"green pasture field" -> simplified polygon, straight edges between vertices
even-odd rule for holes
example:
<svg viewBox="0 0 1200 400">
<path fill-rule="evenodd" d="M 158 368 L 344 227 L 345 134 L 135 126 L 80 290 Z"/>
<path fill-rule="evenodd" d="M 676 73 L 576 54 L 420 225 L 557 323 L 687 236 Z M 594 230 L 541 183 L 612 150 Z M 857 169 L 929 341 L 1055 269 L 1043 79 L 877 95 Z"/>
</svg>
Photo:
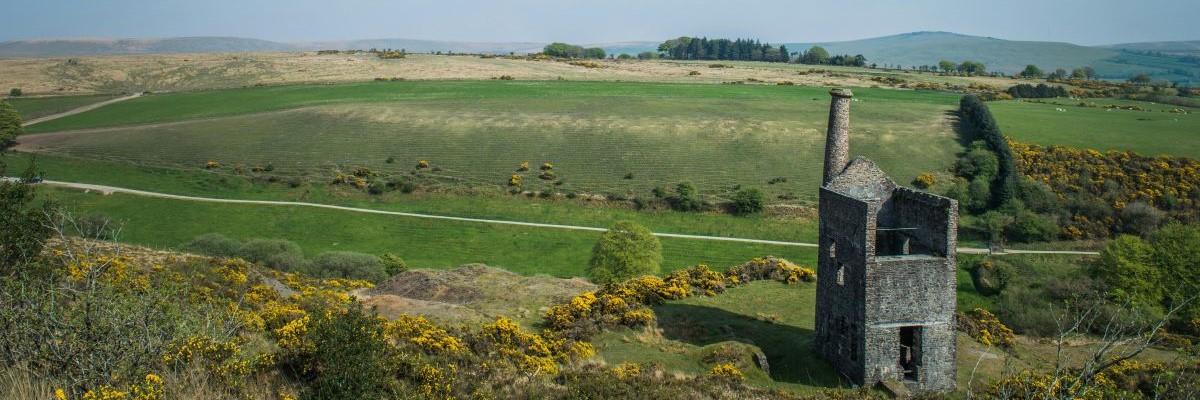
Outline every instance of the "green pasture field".
<svg viewBox="0 0 1200 400">
<path fill-rule="evenodd" d="M 245 177 L 191 170 L 177 170 L 112 162 L 66 158 L 50 155 L 38 155 L 36 168 L 46 179 L 73 182 L 81 182 L 199 197 L 295 201 L 326 204 L 335 204 L 372 209 L 490 219 L 597 227 L 608 227 L 618 220 L 633 220 L 657 232 L 749 238 L 784 241 L 815 242 L 817 235 L 816 221 L 811 218 L 756 215 L 738 217 L 727 214 L 674 212 L 663 209 L 635 211 L 582 200 L 529 198 L 496 193 L 465 195 L 427 193 L 419 191 L 412 194 L 393 192 L 380 196 L 372 196 L 359 191 L 347 189 L 332 189 L 324 182 L 311 183 L 297 188 L 290 188 L 284 183 L 253 182 Z M 2 158 L 8 165 L 7 175 L 19 175 L 28 165 L 27 154 L 18 153 Z"/>
<path fill-rule="evenodd" d="M 118 238 L 121 242 L 157 248 L 179 248 L 198 235 L 213 232 L 241 240 L 253 238 L 281 238 L 297 242 L 309 256 L 326 251 L 352 251 L 376 254 L 390 251 L 404 258 L 410 267 L 443 269 L 477 262 L 528 275 L 546 274 L 558 277 L 582 276 L 599 232 L 437 220 L 285 206 L 223 204 L 161 199 L 119 194 L 104 195 L 73 190 L 46 188 L 43 193 L 68 211 L 77 214 L 101 213 L 123 225 Z M 662 268 L 667 271 L 704 263 L 721 270 L 756 257 L 774 255 L 807 265 L 815 264 L 816 253 L 814 248 L 671 238 L 662 238 L 665 262 Z"/>
<path fill-rule="evenodd" d="M 671 187 L 681 180 L 690 180 L 712 201 L 724 199 L 737 187 L 762 187 L 775 203 L 781 199 L 814 202 L 821 169 L 829 98 L 827 88 L 754 85 L 702 85 L 590 82 L 400 82 L 252 88 L 145 96 L 90 112 L 30 127 L 30 133 L 121 126 L 114 128 L 30 138 L 30 148 L 51 154 L 199 171 L 208 160 L 231 166 L 273 165 L 276 175 L 305 176 L 314 181 L 331 181 L 337 169 L 348 171 L 362 166 L 393 177 L 410 173 L 418 160 L 428 160 L 438 171 L 426 171 L 463 187 L 503 188 L 520 163 L 528 160 L 535 169 L 524 174 L 525 189 L 645 197 L 654 186 Z M 852 154 L 869 156 L 903 185 L 922 172 L 944 173 L 960 150 L 950 117 L 959 97 L 951 94 L 858 88 L 852 110 Z M 560 186 L 538 179 L 537 165 L 553 162 Z M 787 180 L 771 185 L 767 182 L 778 177 Z"/>
<path fill-rule="evenodd" d="M 118 96 L 106 94 L 96 95 L 64 96 L 49 97 L 11 98 L 6 100 L 15 107 L 20 114 L 23 121 L 26 121 L 71 110 L 80 107 L 112 99 Z M 33 128 L 28 126 L 27 130 Z"/>
<path fill-rule="evenodd" d="M 1200 159 L 1200 109 L 1138 101 L 1105 99 L 1046 99 L 1044 103 L 1027 102 L 1018 100 L 989 102 L 989 107 L 1004 134 L 1016 140 L 1042 145 L 1055 145 L 1104 151 L 1111 150 L 1130 150 L 1148 156 L 1163 154 Z M 1137 111 L 1102 108 L 1107 105 L 1135 105 L 1150 111 Z M 1185 109 L 1189 114 L 1170 113 L 1171 109 Z M 1082 101 L 1098 107 L 1081 107 L 1076 105 Z"/>
</svg>

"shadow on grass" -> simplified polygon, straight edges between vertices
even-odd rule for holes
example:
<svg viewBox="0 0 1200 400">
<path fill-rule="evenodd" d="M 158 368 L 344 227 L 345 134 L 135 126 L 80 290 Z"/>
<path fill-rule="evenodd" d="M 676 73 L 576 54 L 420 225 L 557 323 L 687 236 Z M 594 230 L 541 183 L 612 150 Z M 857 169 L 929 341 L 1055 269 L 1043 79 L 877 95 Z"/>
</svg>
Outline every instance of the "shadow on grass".
<svg viewBox="0 0 1200 400">
<path fill-rule="evenodd" d="M 813 351 L 814 330 L 770 322 L 712 307 L 683 304 L 665 304 L 654 308 L 658 322 L 665 338 L 702 346 L 728 341 L 736 341 L 757 346 L 762 350 L 768 360 L 771 379 L 782 382 L 833 388 L 847 386 L 829 364 Z"/>
</svg>

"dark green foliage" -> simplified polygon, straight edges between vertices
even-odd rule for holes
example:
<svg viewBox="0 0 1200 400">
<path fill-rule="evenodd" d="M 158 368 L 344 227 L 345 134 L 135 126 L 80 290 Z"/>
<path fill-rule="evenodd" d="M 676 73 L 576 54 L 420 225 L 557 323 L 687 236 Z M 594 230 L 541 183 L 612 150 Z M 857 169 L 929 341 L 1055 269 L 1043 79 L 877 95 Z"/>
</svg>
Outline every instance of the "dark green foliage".
<svg viewBox="0 0 1200 400">
<path fill-rule="evenodd" d="M 779 62 L 787 62 L 791 59 L 789 52 L 785 46 L 774 47 L 768 43 L 764 44 L 752 39 L 715 39 L 688 37 L 684 36 L 674 39 L 670 39 L 659 45 L 658 51 L 665 58 L 681 60 L 733 60 Z"/>
<path fill-rule="evenodd" d="M 1196 250 L 1200 245 L 1200 225 L 1191 224 L 1169 223 L 1151 234 L 1149 240 L 1145 241 L 1135 236 L 1123 235 L 1111 240 L 1101 252 L 1101 259 L 1092 270 L 1092 275 L 1108 286 L 1109 293 L 1122 300 L 1127 300 L 1164 312 L 1176 306 L 1184 305 L 1172 319 L 1177 326 L 1187 326 L 1190 321 L 1200 317 L 1200 301 L 1194 297 L 1200 292 L 1200 278 L 1197 269 L 1200 264 L 1200 254 Z"/>
<path fill-rule="evenodd" d="M 969 60 L 966 60 L 957 66 L 957 71 L 964 74 L 969 75 L 981 75 L 986 73 L 986 66 L 982 63 Z"/>
<path fill-rule="evenodd" d="M 977 292 L 985 296 L 994 296 L 1003 292 L 1007 287 L 1012 276 L 1011 267 L 1006 263 L 999 263 L 989 259 L 985 259 L 974 264 L 969 270 L 973 284 Z"/>
<path fill-rule="evenodd" d="M 762 211 L 765 205 L 765 196 L 761 189 L 755 188 L 745 188 L 738 191 L 734 196 L 731 206 L 733 212 L 737 215 L 745 215 L 757 213 Z"/>
<path fill-rule="evenodd" d="M 11 88 L 10 91 L 9 96 L 12 97 L 19 97 L 23 95 L 23 93 L 22 89 L 18 88 Z"/>
<path fill-rule="evenodd" d="M 295 243 L 284 239 L 250 239 L 237 249 L 236 255 L 248 261 L 259 263 L 264 262 L 276 255 L 286 253 L 303 254 L 301 247 Z"/>
<path fill-rule="evenodd" d="M 220 257 L 235 257 L 242 245 L 237 241 L 216 233 L 210 233 L 195 238 L 183 247 L 184 251 L 211 256 Z"/>
<path fill-rule="evenodd" d="M 16 271 L 20 266 L 36 257 L 41 251 L 51 231 L 45 222 L 47 213 L 53 208 L 49 203 L 35 204 L 36 193 L 32 184 L 26 183 L 35 175 L 32 162 L 20 182 L 4 181 L 0 182 L 0 275 L 7 275 Z M 0 160 L 0 177 L 5 171 L 5 164 Z"/>
<path fill-rule="evenodd" d="M 395 276 L 408 270 L 409 268 L 406 262 L 402 258 L 395 254 L 391 253 L 383 253 L 378 257 L 388 277 Z"/>
<path fill-rule="evenodd" d="M 6 101 L 0 100 L 0 149 L 14 142 L 18 136 L 22 135 L 24 131 L 20 114 L 11 104 Z"/>
<path fill-rule="evenodd" d="M 1120 220 L 1122 232 L 1143 236 L 1147 235 L 1157 227 L 1165 219 L 1165 213 L 1149 204 L 1141 201 L 1128 204 L 1125 208 L 1120 211 Z"/>
<path fill-rule="evenodd" d="M 1025 68 L 1020 74 L 1021 77 L 1028 78 L 1039 78 L 1043 76 L 1043 71 L 1035 65 L 1029 63 Z"/>
<path fill-rule="evenodd" d="M 281 271 L 297 273 L 298 272 L 305 272 L 309 271 L 309 263 L 302 254 L 293 252 L 285 252 L 270 256 L 263 263 L 266 267 Z"/>
<path fill-rule="evenodd" d="M 564 58 L 579 58 L 602 59 L 607 56 L 602 48 L 585 48 L 581 46 L 568 44 L 559 42 L 555 42 L 545 46 L 542 52 L 548 56 Z"/>
<path fill-rule="evenodd" d="M 987 144 L 982 141 L 976 141 L 971 143 L 969 150 L 957 163 L 957 167 L 959 175 L 974 180 L 982 180 L 989 183 L 998 175 L 999 169 L 999 160 L 994 153 L 987 148 Z"/>
<path fill-rule="evenodd" d="M 676 188 L 676 193 L 668 199 L 671 206 L 675 211 L 693 212 L 701 210 L 702 206 L 697 190 L 693 184 L 689 181 L 683 181 L 678 184 Z"/>
<path fill-rule="evenodd" d="M 1063 212 L 1063 207 L 1062 202 L 1054 192 L 1052 188 L 1043 182 L 1027 178 L 1022 178 L 1019 182 L 1017 188 L 1017 198 L 1024 204 L 1026 209 L 1039 213 L 1050 214 L 1059 214 Z"/>
<path fill-rule="evenodd" d="M 1020 242 L 1034 242 L 1047 241 L 1052 239 L 1059 233 L 1059 227 L 1054 218 L 1051 216 L 1040 215 L 1032 211 L 1024 209 L 1013 211 L 1012 218 L 1012 223 L 1005 228 L 1005 236 L 1013 241 Z"/>
<path fill-rule="evenodd" d="M 1014 187 L 1018 181 L 1018 172 L 1012 151 L 991 114 L 986 104 L 976 96 L 970 95 L 962 97 L 960 101 L 959 113 L 963 139 L 968 143 L 980 140 L 987 144 L 987 148 L 995 154 L 999 163 L 997 174 L 991 182 L 991 196 L 987 206 L 991 208 L 997 207 L 1012 199 L 1015 193 Z"/>
<path fill-rule="evenodd" d="M 1043 84 L 1039 84 L 1035 86 L 1028 84 L 1018 84 L 1007 89 L 1006 92 L 1016 98 L 1044 98 L 1065 97 L 1069 94 L 1063 86 L 1050 86 Z"/>
<path fill-rule="evenodd" d="M 617 282 L 644 275 L 655 275 L 659 273 L 663 259 L 661 242 L 646 228 L 631 221 L 622 221 L 617 223 L 604 233 L 593 248 L 587 271 L 592 281 L 598 284 L 605 284 Z"/>
<path fill-rule="evenodd" d="M 378 257 L 370 254 L 340 251 L 333 251 L 320 254 L 309 261 L 308 269 L 311 275 L 321 277 L 332 277 L 365 280 L 373 282 L 379 282 L 388 277 L 383 265 Z"/>
<path fill-rule="evenodd" d="M 343 311 L 336 311 L 314 319 L 305 338 L 313 343 L 313 352 L 292 364 L 307 369 L 312 399 L 367 399 L 392 398 L 397 397 L 395 376 L 398 372 L 397 354 L 393 347 L 389 345 L 384 335 L 384 320 L 377 317 L 373 312 L 369 313 L 355 300 Z"/>
</svg>

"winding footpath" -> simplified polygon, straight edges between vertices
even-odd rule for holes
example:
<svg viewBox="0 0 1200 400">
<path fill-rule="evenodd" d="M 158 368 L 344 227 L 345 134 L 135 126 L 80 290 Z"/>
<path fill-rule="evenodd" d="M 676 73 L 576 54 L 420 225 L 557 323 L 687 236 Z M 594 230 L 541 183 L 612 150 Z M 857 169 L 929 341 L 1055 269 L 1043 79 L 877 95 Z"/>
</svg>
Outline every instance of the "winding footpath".
<svg viewBox="0 0 1200 400">
<path fill-rule="evenodd" d="M 211 198 L 180 195 L 93 184 L 45 180 L 42 184 L 84 190 L 94 190 L 105 194 L 118 193 L 175 200 L 220 203 L 321 208 L 343 211 L 396 216 L 400 217 L 434 219 L 476 223 L 523 226 L 528 227 L 603 232 L 608 230 L 606 228 L 477 218 L 381 210 L 316 203 L 284 201 Z M 734 242 L 803 247 L 817 247 L 817 243 L 794 242 L 744 238 L 654 232 L 659 237 Z M 1046 254 L 1096 256 L 1099 252 L 1081 251 L 1008 250 L 994 253 L 984 248 L 959 247 L 957 252 L 965 254 L 989 254 L 996 255 L 1019 254 Z M 11 181 L 17 178 L 2 178 Z"/>
</svg>

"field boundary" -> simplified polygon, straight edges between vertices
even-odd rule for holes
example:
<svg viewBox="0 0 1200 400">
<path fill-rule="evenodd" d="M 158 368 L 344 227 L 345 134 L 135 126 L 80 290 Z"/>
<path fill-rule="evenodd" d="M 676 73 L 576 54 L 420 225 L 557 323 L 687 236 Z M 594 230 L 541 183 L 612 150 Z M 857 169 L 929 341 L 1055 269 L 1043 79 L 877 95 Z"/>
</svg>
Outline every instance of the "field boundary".
<svg viewBox="0 0 1200 400">
<path fill-rule="evenodd" d="M 179 195 L 102 185 L 45 180 L 42 184 L 84 190 L 94 190 L 105 194 L 118 193 L 177 200 L 222 203 L 323 208 L 344 211 L 388 215 L 404 217 L 447 220 L 463 222 L 522 226 L 529 227 L 604 232 L 608 228 L 530 222 L 463 217 L 382 210 L 315 203 L 286 201 L 209 198 L 192 196 Z M 654 232 L 654 236 L 672 238 L 734 242 L 815 248 L 819 245 L 815 243 L 781 241 L 746 238 Z M 997 255 L 1020 254 L 1075 255 L 1086 256 L 1097 256 L 1099 252 L 1079 251 L 1022 250 L 1006 250 L 994 253 L 984 248 L 968 248 L 960 247 L 957 252 L 967 254 L 990 254 Z M 6 177 L 2 180 L 14 181 L 18 179 Z"/>
</svg>

